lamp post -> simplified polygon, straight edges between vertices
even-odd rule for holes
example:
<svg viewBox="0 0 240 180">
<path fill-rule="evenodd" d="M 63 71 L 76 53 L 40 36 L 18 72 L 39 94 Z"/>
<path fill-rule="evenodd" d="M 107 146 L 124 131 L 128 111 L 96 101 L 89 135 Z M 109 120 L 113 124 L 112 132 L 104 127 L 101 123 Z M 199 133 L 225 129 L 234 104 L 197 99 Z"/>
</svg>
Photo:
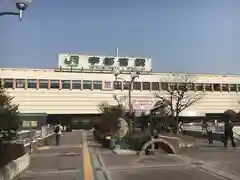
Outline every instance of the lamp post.
<svg viewBox="0 0 240 180">
<path fill-rule="evenodd" d="M 0 16 L 11 15 L 15 15 L 19 16 L 19 20 L 21 21 L 23 17 L 23 11 L 27 9 L 27 7 L 31 4 L 32 0 L 15 0 L 16 6 L 19 11 L 20 12 L 0 12 Z"/>
<path fill-rule="evenodd" d="M 139 74 L 141 73 L 138 72 L 131 72 L 130 75 L 131 78 L 129 82 L 128 96 L 129 106 L 129 114 L 132 114 L 132 104 L 131 102 L 132 98 L 131 100 L 132 85 L 135 79 L 138 78 L 139 78 Z M 121 71 L 117 68 L 115 68 L 112 73 L 114 74 L 115 78 L 115 80 L 120 79 L 124 81 L 126 81 L 125 79 L 118 77 L 120 75 Z M 132 129 L 132 120 L 130 117 L 130 121 L 129 125 L 130 124 L 129 130 L 131 133 Z"/>
</svg>

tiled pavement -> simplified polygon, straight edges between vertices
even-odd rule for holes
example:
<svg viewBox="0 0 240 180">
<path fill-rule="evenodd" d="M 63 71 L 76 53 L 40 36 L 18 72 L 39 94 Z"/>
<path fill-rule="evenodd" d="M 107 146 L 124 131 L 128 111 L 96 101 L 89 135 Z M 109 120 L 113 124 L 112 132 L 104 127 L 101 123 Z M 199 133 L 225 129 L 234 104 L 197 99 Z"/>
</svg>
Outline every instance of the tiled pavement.
<svg viewBox="0 0 240 180">
<path fill-rule="evenodd" d="M 29 168 L 25 172 L 21 173 L 17 180 L 78 180 L 83 179 L 83 173 L 82 162 L 83 164 L 82 155 L 82 132 L 76 131 L 77 132 L 64 133 L 62 137 L 61 136 L 60 146 L 55 146 L 54 144 L 51 146 L 47 146 L 43 147 L 36 151 L 31 155 L 31 164 Z"/>
<path fill-rule="evenodd" d="M 164 179 L 173 180 L 177 179 L 202 180 L 240 180 L 240 173 L 239 158 L 240 148 L 232 148 L 230 147 L 226 149 L 222 147 L 222 144 L 217 143 L 211 146 L 202 141 L 197 149 L 190 149 L 185 151 L 179 155 L 175 155 L 159 154 L 155 156 L 142 157 L 141 159 L 138 155 L 118 156 L 109 150 L 103 149 L 96 143 L 92 141 L 89 141 L 89 149 L 91 154 L 93 169 L 95 170 L 96 180 L 127 180 L 131 179 L 136 180 L 155 180 Z M 70 133 L 65 133 L 59 147 L 54 146 L 44 147 L 40 149 L 32 154 L 32 161 L 29 168 L 16 179 L 21 180 L 76 180 L 83 179 L 83 174 L 82 139 L 82 132 L 74 132 Z M 91 140 L 91 133 L 86 133 L 87 140 Z M 97 161 L 99 162 L 99 166 L 95 166 Z"/>
<path fill-rule="evenodd" d="M 135 155 L 116 156 L 113 152 L 106 150 L 100 148 L 95 145 L 93 148 L 98 156 L 101 166 L 101 168 L 94 169 L 97 171 L 101 171 L 105 173 L 105 176 L 112 180 L 146 180 L 144 179 L 153 180 L 165 179 L 172 180 L 180 179 L 199 180 L 240 180 L 240 167 L 239 158 L 240 148 L 232 148 L 224 149 L 221 144 L 217 143 L 217 144 L 210 146 L 206 144 L 201 144 L 199 148 L 195 149 L 190 149 L 179 155 L 175 155 L 159 154 L 155 156 L 151 156 L 140 158 L 139 156 Z"/>
</svg>

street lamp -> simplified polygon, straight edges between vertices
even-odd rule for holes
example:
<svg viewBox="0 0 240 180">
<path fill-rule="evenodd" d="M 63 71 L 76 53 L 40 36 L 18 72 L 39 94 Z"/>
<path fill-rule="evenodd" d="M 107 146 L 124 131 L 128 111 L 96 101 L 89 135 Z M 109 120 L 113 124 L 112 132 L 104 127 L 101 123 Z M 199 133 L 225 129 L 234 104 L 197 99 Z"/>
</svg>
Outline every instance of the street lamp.
<svg viewBox="0 0 240 180">
<path fill-rule="evenodd" d="M 135 79 L 138 78 L 139 78 L 139 76 L 140 72 L 131 72 L 130 74 L 131 80 L 129 82 L 129 86 L 128 95 L 129 101 L 128 99 L 129 103 L 129 114 L 132 114 L 132 106 L 131 99 L 132 85 Z M 126 81 L 125 79 L 118 77 L 120 75 L 121 71 L 117 68 L 116 68 L 114 69 L 113 69 L 112 73 L 114 74 L 115 78 L 115 80 L 120 79 Z M 132 129 L 132 121 L 130 121 L 130 126 L 129 130 L 131 133 Z M 130 119 L 132 120 L 131 117 Z"/>
<path fill-rule="evenodd" d="M 1 11 L 0 16 L 9 15 L 15 15 L 19 16 L 19 20 L 21 21 L 23 17 L 23 11 L 26 10 L 27 7 L 31 4 L 32 0 L 15 0 L 16 6 L 19 11 L 20 12 L 2 12 Z"/>
</svg>

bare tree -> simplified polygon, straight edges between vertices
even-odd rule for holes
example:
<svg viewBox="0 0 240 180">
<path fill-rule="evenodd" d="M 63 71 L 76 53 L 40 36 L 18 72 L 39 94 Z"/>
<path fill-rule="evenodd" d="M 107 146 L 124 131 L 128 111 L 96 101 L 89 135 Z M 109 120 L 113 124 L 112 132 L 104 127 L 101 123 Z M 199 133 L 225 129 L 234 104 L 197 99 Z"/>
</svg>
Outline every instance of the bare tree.
<svg viewBox="0 0 240 180">
<path fill-rule="evenodd" d="M 166 77 L 166 80 L 161 80 L 165 93 L 164 95 L 157 93 L 155 97 L 159 98 L 161 103 L 158 104 L 164 104 L 168 108 L 170 117 L 174 124 L 173 123 L 174 131 L 176 134 L 178 130 L 178 126 L 179 116 L 182 111 L 194 104 L 198 101 L 203 97 L 203 94 L 195 91 L 194 77 L 190 75 L 186 74 L 173 74 Z"/>
</svg>

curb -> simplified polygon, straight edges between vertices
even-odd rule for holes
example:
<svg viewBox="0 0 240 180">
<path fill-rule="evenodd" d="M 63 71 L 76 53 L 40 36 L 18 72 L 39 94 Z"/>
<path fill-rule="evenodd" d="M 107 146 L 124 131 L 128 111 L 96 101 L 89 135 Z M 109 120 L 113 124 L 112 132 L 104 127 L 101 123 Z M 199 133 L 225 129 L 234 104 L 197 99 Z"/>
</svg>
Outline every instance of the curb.
<svg viewBox="0 0 240 180">
<path fill-rule="evenodd" d="M 107 170 L 101 157 L 100 158 L 100 154 L 96 151 L 91 153 L 90 154 L 92 162 L 93 168 L 95 179 L 96 180 L 111 180 L 111 178 L 107 171 Z"/>
</svg>

